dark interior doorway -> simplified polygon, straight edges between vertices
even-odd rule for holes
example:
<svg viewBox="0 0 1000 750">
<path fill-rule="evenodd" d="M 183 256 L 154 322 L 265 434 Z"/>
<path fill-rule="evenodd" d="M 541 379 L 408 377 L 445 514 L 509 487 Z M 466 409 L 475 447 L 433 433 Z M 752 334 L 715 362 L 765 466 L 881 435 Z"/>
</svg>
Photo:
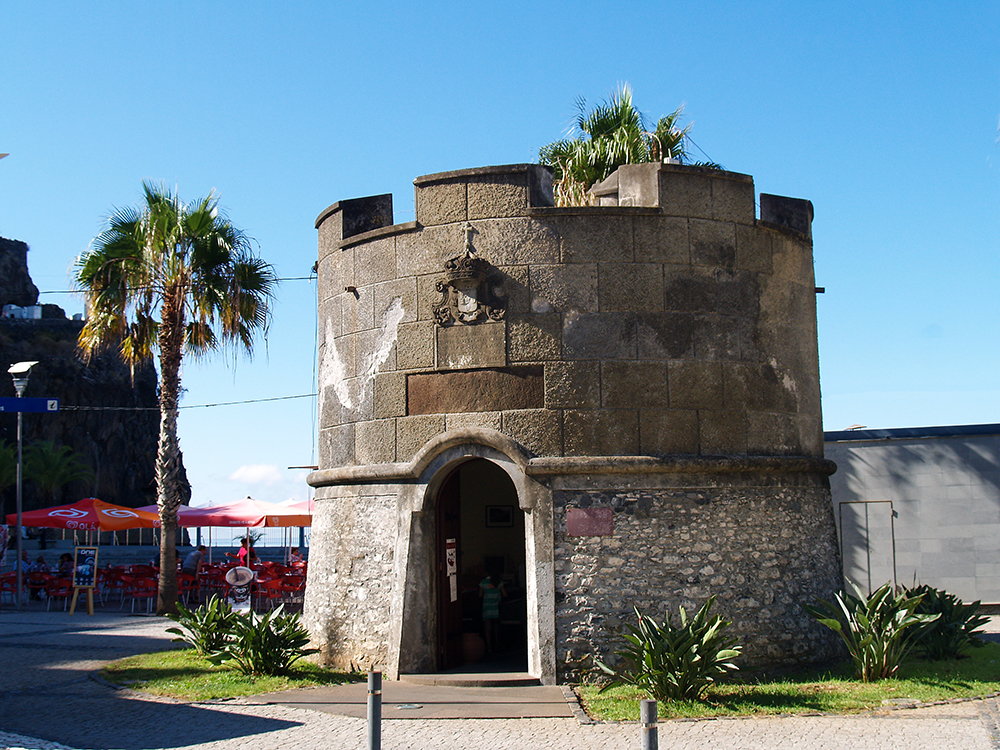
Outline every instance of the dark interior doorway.
<svg viewBox="0 0 1000 750">
<path fill-rule="evenodd" d="M 485 459 L 473 459 L 459 465 L 444 482 L 438 495 L 436 520 L 437 532 L 438 669 L 495 672 L 527 672 L 527 634 L 524 512 L 520 509 L 514 484 L 502 468 Z M 501 581 L 503 595 L 499 604 L 497 618 L 483 617 L 485 585 L 487 578 Z M 487 649 L 487 635 L 491 642 L 492 649 Z"/>
</svg>

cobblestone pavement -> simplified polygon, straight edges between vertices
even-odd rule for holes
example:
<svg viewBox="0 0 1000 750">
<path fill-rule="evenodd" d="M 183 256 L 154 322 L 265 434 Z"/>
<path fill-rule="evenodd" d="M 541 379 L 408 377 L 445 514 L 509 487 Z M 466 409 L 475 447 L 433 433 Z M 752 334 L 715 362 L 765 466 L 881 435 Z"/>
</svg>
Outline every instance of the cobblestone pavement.
<svg viewBox="0 0 1000 750">
<path fill-rule="evenodd" d="M 12 613 L 5 609 L 0 616 L 0 748 L 86 748 L 142 750 L 157 748 L 203 748 L 207 750 L 350 749 L 366 747 L 366 721 L 279 705 L 261 705 L 246 701 L 185 703 L 114 690 L 89 677 L 98 665 L 121 656 L 170 646 L 163 619 L 105 614 L 69 618 L 63 613 Z M 825 716 L 659 722 L 658 731 L 660 747 L 679 748 L 854 750 L 860 748 L 875 750 L 999 750 L 1000 706 L 995 698 L 854 716 Z M 385 720 L 381 743 L 386 750 L 496 747 L 505 750 L 558 748 L 562 750 L 640 747 L 640 728 L 635 724 L 580 724 L 574 719 L 523 719 L 515 720 Z"/>
</svg>

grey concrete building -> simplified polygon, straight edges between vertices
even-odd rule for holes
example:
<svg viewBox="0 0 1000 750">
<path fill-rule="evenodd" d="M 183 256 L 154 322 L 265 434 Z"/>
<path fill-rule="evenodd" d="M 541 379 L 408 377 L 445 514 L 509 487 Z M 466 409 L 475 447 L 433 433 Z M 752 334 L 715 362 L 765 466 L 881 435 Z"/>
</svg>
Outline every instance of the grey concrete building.
<svg viewBox="0 0 1000 750">
<path fill-rule="evenodd" d="M 964 600 L 1000 604 L 1000 424 L 826 432 L 826 454 L 839 465 L 831 481 L 833 503 L 842 547 L 844 576 L 868 591 L 888 581 L 905 586 L 924 583 L 947 590 Z"/>
<path fill-rule="evenodd" d="M 553 208 L 550 169 L 535 165 L 493 166 L 417 178 L 415 222 L 393 225 L 391 195 L 340 201 L 319 215 L 320 467 L 307 480 L 317 490 L 305 619 L 326 663 L 342 667 L 380 666 L 390 675 L 446 669 L 476 658 L 480 583 L 489 571 L 502 576 L 509 595 L 501 607 L 501 637 L 519 647 L 520 668 L 547 683 L 586 676 L 595 655 L 609 660 L 635 607 L 658 616 L 699 605 L 712 595 L 745 644 L 744 665 L 788 665 L 830 658 L 834 637 L 807 617 L 799 605 L 817 595 L 829 597 L 839 582 L 839 562 L 821 425 L 810 202 L 762 194 L 758 219 L 751 176 L 676 165 L 645 164 L 624 167 L 595 189 L 599 207 Z"/>
</svg>

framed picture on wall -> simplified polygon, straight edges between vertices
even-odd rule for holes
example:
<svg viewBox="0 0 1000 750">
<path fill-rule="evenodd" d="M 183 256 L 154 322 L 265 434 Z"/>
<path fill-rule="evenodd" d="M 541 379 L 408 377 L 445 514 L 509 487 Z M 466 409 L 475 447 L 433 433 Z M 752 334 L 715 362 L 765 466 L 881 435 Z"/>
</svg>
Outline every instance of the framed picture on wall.
<svg viewBox="0 0 1000 750">
<path fill-rule="evenodd" d="M 510 505 L 492 505 L 486 507 L 486 527 L 509 527 L 513 526 L 513 514 L 514 506 Z"/>
</svg>

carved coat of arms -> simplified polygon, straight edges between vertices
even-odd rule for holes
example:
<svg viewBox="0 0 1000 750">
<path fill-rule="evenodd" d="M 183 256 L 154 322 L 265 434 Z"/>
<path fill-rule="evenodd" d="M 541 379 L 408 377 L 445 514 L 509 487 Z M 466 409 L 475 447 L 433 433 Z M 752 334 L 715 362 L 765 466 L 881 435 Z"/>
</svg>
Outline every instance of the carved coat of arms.
<svg viewBox="0 0 1000 750">
<path fill-rule="evenodd" d="M 475 230 L 468 223 L 465 228 L 466 238 L 464 253 L 445 262 L 445 277 L 436 283 L 436 289 L 443 296 L 434 308 L 434 318 L 439 325 L 446 326 L 454 324 L 473 324 L 482 320 L 502 320 L 506 311 L 506 298 L 503 294 L 502 277 L 492 269 L 488 262 L 477 256 L 471 242 L 471 235 Z"/>
</svg>

